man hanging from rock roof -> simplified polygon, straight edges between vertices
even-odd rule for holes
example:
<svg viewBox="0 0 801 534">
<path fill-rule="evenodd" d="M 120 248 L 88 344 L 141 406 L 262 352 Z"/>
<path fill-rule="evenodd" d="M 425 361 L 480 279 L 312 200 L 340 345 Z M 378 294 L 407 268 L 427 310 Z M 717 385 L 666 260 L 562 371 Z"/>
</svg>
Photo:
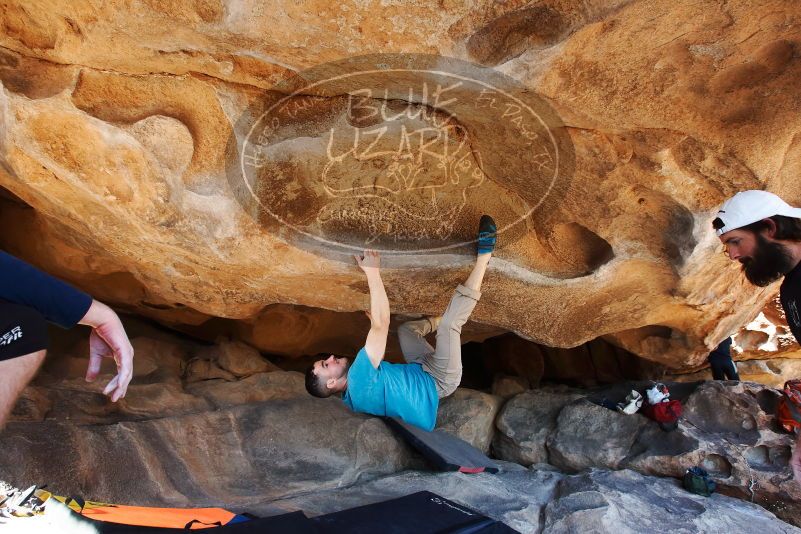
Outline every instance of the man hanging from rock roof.
<svg viewBox="0 0 801 534">
<path fill-rule="evenodd" d="M 324 398 L 342 392 L 344 404 L 354 411 L 380 416 L 396 417 L 426 430 L 432 430 L 435 426 L 439 400 L 453 393 L 460 384 L 462 373 L 461 350 L 461 330 L 481 296 L 480 287 L 496 242 L 496 225 L 491 217 L 484 215 L 480 221 L 477 242 L 477 256 L 474 268 L 465 282 L 457 287 L 447 308 L 442 316 L 425 318 L 404 323 L 398 329 L 398 337 L 406 364 L 395 364 L 384 361 L 390 318 L 389 302 L 380 274 L 380 258 L 377 252 L 369 250 L 355 260 L 367 276 L 371 301 L 370 321 L 371 325 L 365 344 L 352 361 L 332 355 L 326 359 L 316 361 L 306 372 L 306 390 L 314 396 Z M 436 330 L 436 349 L 426 341 L 424 336 Z"/>
<path fill-rule="evenodd" d="M 798 312 L 801 301 L 801 208 L 792 207 L 776 195 L 765 191 L 751 190 L 738 193 L 723 204 L 713 222 L 713 226 L 729 258 L 740 262 L 745 276 L 752 284 L 763 287 L 783 278 L 780 290 L 780 298 L 790 329 L 797 341 L 801 342 L 801 317 Z M 801 435 L 793 453 L 791 462 L 795 479 L 801 483 Z"/>
<path fill-rule="evenodd" d="M 117 314 L 104 304 L 95 300 L 90 296 L 0 250 L 0 430 L 4 426 L 17 398 L 43 362 L 48 344 L 47 322 L 51 322 L 68 329 L 78 324 L 89 325 L 92 329 L 89 340 L 89 363 L 85 379 L 91 382 L 98 376 L 103 357 L 112 357 L 116 361 L 118 373 L 103 390 L 115 402 L 125 395 L 133 370 L 133 349 Z"/>
</svg>

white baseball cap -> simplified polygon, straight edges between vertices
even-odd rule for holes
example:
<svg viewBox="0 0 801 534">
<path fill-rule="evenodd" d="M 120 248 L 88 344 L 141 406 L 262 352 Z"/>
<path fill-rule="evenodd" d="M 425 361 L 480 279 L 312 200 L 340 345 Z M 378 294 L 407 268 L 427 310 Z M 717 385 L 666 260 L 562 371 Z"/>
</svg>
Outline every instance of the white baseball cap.
<svg viewBox="0 0 801 534">
<path fill-rule="evenodd" d="M 723 226 L 714 223 L 717 236 L 775 215 L 780 215 L 795 218 L 801 218 L 801 208 L 795 208 L 791 206 L 775 194 L 760 190 L 748 190 L 736 194 L 724 203 L 718 212 L 717 217 L 722 221 Z"/>
</svg>

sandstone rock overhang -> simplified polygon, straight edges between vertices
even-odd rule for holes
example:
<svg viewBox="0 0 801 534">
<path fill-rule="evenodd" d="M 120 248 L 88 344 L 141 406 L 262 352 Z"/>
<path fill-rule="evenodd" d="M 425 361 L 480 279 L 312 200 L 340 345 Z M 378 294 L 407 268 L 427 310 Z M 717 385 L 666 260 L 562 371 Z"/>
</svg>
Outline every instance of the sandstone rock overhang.
<svg viewBox="0 0 801 534">
<path fill-rule="evenodd" d="M 798 204 L 801 200 L 797 177 L 801 145 L 794 120 L 799 95 L 798 28 L 801 7 L 766 0 L 759 2 L 611 2 L 599 7 L 580 2 L 547 2 L 522 9 L 494 3 L 368 8 L 357 2 L 331 3 L 313 17 L 297 5 L 269 11 L 256 3 L 157 3 L 95 6 L 62 2 L 10 2 L 0 14 L 0 184 L 15 200 L 2 200 L 2 247 L 112 303 L 171 324 L 198 325 L 215 316 L 240 320 L 244 329 L 259 329 L 270 305 L 289 304 L 349 313 L 365 308 L 368 296 L 359 271 L 268 230 L 242 208 L 226 176 L 227 148 L 239 116 L 271 88 L 299 72 L 348 57 L 389 52 L 446 56 L 496 70 L 542 98 L 555 112 L 574 150 L 574 170 L 557 206 L 525 220 L 524 232 L 498 253 L 487 279 L 484 298 L 473 317 L 478 323 L 508 330 L 549 346 L 573 347 L 601 335 L 640 356 L 678 368 L 695 366 L 718 341 L 755 316 L 776 288 L 753 289 L 721 254 L 709 226 L 714 210 L 728 196 L 741 189 L 767 188 Z M 466 252 L 400 260 L 385 276 L 395 312 L 436 314 L 447 302 L 448 291 L 467 271 Z M 494 194 L 467 200 L 455 235 L 469 235 L 468 220 L 485 210 L 515 214 L 525 193 L 525 175 L 485 170 Z M 304 196 L 288 214 L 300 217 L 320 199 Z M 327 101 L 317 116 L 310 107 L 309 124 L 337 110 Z M 483 132 L 468 149 L 504 134 L 499 122 L 497 133 Z M 308 169 L 286 166 L 292 181 L 311 176 Z M 342 175 L 362 179 L 368 171 L 355 163 Z"/>
</svg>

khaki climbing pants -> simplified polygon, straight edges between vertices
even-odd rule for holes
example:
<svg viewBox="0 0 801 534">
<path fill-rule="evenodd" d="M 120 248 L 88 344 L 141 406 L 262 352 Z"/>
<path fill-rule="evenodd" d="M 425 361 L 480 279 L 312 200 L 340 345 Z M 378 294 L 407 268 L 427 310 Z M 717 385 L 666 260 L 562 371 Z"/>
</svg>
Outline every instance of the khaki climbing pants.
<svg viewBox="0 0 801 534">
<path fill-rule="evenodd" d="M 398 329 L 398 335 L 403 355 L 407 363 L 418 363 L 434 378 L 439 399 L 445 397 L 454 392 L 461 382 L 462 372 L 461 349 L 461 329 L 471 314 L 481 296 L 481 292 L 459 285 L 456 289 L 447 309 L 441 317 L 432 317 L 403 323 Z M 431 346 L 423 337 L 436 329 L 436 348 Z"/>
</svg>

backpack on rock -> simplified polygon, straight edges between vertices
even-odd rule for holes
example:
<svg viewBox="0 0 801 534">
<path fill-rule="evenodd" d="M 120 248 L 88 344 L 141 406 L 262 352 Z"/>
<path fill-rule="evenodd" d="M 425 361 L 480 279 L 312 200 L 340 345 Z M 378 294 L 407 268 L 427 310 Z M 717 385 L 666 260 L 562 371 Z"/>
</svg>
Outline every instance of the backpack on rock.
<svg viewBox="0 0 801 534">
<path fill-rule="evenodd" d="M 782 397 L 778 406 L 778 419 L 780 424 L 786 431 L 797 434 L 801 431 L 801 380 L 790 380 L 785 383 Z"/>
<path fill-rule="evenodd" d="M 667 400 L 654 405 L 649 404 L 642 409 L 642 413 L 658 423 L 662 430 L 669 431 L 675 430 L 678 426 L 678 420 L 682 414 L 682 406 L 680 401 L 676 400 Z"/>
<path fill-rule="evenodd" d="M 647 398 L 649 404 L 655 405 L 663 401 L 669 397 L 669 390 L 664 384 L 660 383 L 656 383 L 650 388 L 646 390 L 646 394 Z"/>
<path fill-rule="evenodd" d="M 686 472 L 683 479 L 683 485 L 686 490 L 696 494 L 708 497 L 716 490 L 716 484 L 709 476 L 708 472 L 699 467 L 691 467 Z"/>
<path fill-rule="evenodd" d="M 642 413 L 653 420 L 657 422 L 662 430 L 669 431 L 675 430 L 678 426 L 678 420 L 682 414 L 682 406 L 680 401 L 676 400 L 670 400 L 668 388 L 664 384 L 658 383 L 646 391 L 649 403 L 642 408 Z"/>
</svg>

